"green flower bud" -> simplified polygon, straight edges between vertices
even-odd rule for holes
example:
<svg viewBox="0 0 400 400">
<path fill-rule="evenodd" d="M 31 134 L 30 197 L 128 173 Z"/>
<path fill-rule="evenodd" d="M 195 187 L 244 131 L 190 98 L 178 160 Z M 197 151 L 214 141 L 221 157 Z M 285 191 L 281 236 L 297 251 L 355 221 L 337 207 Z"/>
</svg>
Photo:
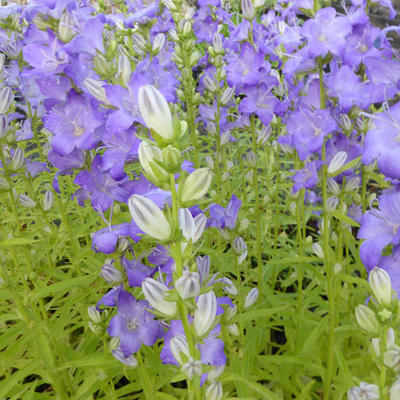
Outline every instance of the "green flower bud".
<svg viewBox="0 0 400 400">
<path fill-rule="evenodd" d="M 182 158 L 179 150 L 173 146 L 169 145 L 163 149 L 162 152 L 162 158 L 168 172 L 172 173 L 176 173 L 180 171 L 181 166 L 182 162 Z"/>
<path fill-rule="evenodd" d="M 181 195 L 181 201 L 186 202 L 198 200 L 204 196 L 207 192 L 210 186 L 212 179 L 213 174 L 209 168 L 201 168 L 191 173 L 184 183 L 183 188 Z"/>
</svg>

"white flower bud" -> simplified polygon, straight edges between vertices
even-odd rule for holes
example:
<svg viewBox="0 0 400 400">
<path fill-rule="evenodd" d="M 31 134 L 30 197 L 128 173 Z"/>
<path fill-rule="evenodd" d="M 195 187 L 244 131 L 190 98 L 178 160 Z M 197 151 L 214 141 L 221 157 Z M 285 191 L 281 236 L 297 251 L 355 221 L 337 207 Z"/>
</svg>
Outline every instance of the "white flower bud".
<svg viewBox="0 0 400 400">
<path fill-rule="evenodd" d="M 340 263 L 336 263 L 334 266 L 334 274 L 337 275 L 342 271 L 342 265 Z"/>
<path fill-rule="evenodd" d="M 216 53 L 220 53 L 224 51 L 223 45 L 222 41 L 221 36 L 219 33 L 215 33 L 213 37 L 213 47 Z"/>
<path fill-rule="evenodd" d="M 221 383 L 216 381 L 213 381 L 209 386 L 206 391 L 206 395 L 205 399 L 208 400 L 221 400 L 223 396 L 223 392 Z"/>
<path fill-rule="evenodd" d="M 183 35 L 185 35 L 185 36 L 189 34 L 192 30 L 192 23 L 189 21 L 184 21 L 183 26 L 181 30 Z"/>
<path fill-rule="evenodd" d="M 95 324 L 99 324 L 101 322 L 102 318 L 101 319 L 101 314 L 96 308 L 94 305 L 92 305 L 88 307 L 88 313 L 89 317 Z"/>
<path fill-rule="evenodd" d="M 224 371 L 225 369 L 225 364 L 222 365 L 214 368 L 208 373 L 207 380 L 209 382 L 213 382 L 219 378 Z"/>
<path fill-rule="evenodd" d="M 254 2 L 254 6 L 257 8 L 262 7 L 264 6 L 265 0 L 255 0 Z"/>
<path fill-rule="evenodd" d="M 122 85 L 126 87 L 128 84 L 130 80 L 132 71 L 129 59 L 125 54 L 124 54 L 120 56 L 118 60 L 117 71 L 116 77 L 121 81 Z"/>
<path fill-rule="evenodd" d="M 4 67 L 6 58 L 5 54 L 1 53 L 0 54 L 0 74 L 4 71 Z"/>
<path fill-rule="evenodd" d="M 157 146 L 144 141 L 143 140 L 140 144 L 138 151 L 139 160 L 141 167 L 142 167 L 147 178 L 157 185 L 162 187 L 163 183 L 169 182 L 169 176 L 168 172 L 163 169 L 158 163 L 163 161 L 163 157 L 162 152 Z"/>
<path fill-rule="evenodd" d="M 109 104 L 109 102 L 106 96 L 106 93 L 102 82 L 88 77 L 89 78 L 85 78 L 82 84 L 88 90 L 91 95 L 100 101 L 105 104 Z"/>
<path fill-rule="evenodd" d="M 107 260 L 105 264 L 102 266 L 100 276 L 102 276 L 110 285 L 115 286 L 119 284 L 122 280 L 122 275 L 120 271 L 116 269 L 113 265 L 113 261 L 111 260 Z"/>
<path fill-rule="evenodd" d="M 197 308 L 194 315 L 194 320 L 193 324 L 196 335 L 200 337 L 206 334 L 213 324 L 216 317 L 217 305 L 217 300 L 214 291 L 210 291 L 206 293 L 199 296 L 197 300 Z"/>
<path fill-rule="evenodd" d="M 238 231 L 241 232 L 247 229 L 250 223 L 250 221 L 246 218 L 245 218 L 241 220 L 239 224 Z"/>
<path fill-rule="evenodd" d="M 217 88 L 216 85 L 215 81 L 207 75 L 205 75 L 204 80 L 204 84 L 207 90 L 208 90 L 213 93 L 215 92 Z"/>
<path fill-rule="evenodd" d="M 7 136 L 8 132 L 8 122 L 5 116 L 4 115 L 0 115 L 0 138 L 3 138 Z"/>
<path fill-rule="evenodd" d="M 10 167 L 12 171 L 16 171 L 23 167 L 25 159 L 23 150 L 21 148 L 17 148 L 14 153 L 12 159 L 12 161 Z"/>
<path fill-rule="evenodd" d="M 390 395 L 390 400 L 399 400 L 400 398 L 400 378 L 397 379 L 397 380 L 392 386 L 389 393 Z"/>
<path fill-rule="evenodd" d="M 355 313 L 356 319 L 361 328 L 362 328 L 370 333 L 375 334 L 379 333 L 380 329 L 380 325 L 376 317 L 374 312 L 369 308 L 363 305 L 358 305 L 356 308 Z"/>
<path fill-rule="evenodd" d="M 254 18 L 255 14 L 255 9 L 252 0 L 241 0 L 242 12 L 245 19 L 251 20 Z"/>
<path fill-rule="evenodd" d="M 155 280 L 151 278 L 146 278 L 142 283 L 142 289 L 147 301 L 148 301 L 153 308 L 157 310 L 166 315 L 171 316 L 175 314 L 177 310 L 176 302 L 170 302 L 165 300 L 165 295 L 168 289 L 164 284 Z"/>
<path fill-rule="evenodd" d="M 337 197 L 333 196 L 327 199 L 327 202 L 326 207 L 328 212 L 332 212 L 336 210 L 336 209 L 339 204 L 339 200 Z"/>
<path fill-rule="evenodd" d="M 206 163 L 209 168 L 209 169 L 213 170 L 214 168 L 214 162 L 211 156 L 206 156 L 205 159 Z"/>
<path fill-rule="evenodd" d="M 226 320 L 229 321 L 236 315 L 237 311 L 237 306 L 235 305 L 232 307 L 228 306 L 225 312 Z"/>
<path fill-rule="evenodd" d="M 200 283 L 199 274 L 195 272 L 191 272 L 187 269 L 183 271 L 183 275 L 175 282 L 175 286 L 181 298 L 184 299 L 198 296 L 200 292 Z"/>
<path fill-rule="evenodd" d="M 229 131 L 226 131 L 221 134 L 221 141 L 220 139 L 221 146 L 225 145 L 225 144 L 229 143 L 230 139 L 231 136 Z"/>
<path fill-rule="evenodd" d="M 175 29 L 170 29 L 169 32 L 168 32 L 172 40 L 178 42 L 179 40 L 178 34 L 177 33 Z"/>
<path fill-rule="evenodd" d="M 347 392 L 348 400 L 379 400 L 380 396 L 379 392 L 379 388 L 376 385 L 363 382 L 361 382 L 359 387 L 353 387 Z"/>
<path fill-rule="evenodd" d="M 240 336 L 240 332 L 238 327 L 237 324 L 234 323 L 234 324 L 227 325 L 227 328 L 228 330 L 231 334 L 232 335 L 237 337 Z"/>
<path fill-rule="evenodd" d="M 185 336 L 178 334 L 171 339 L 169 344 L 171 352 L 174 357 L 179 364 L 181 365 L 184 363 L 182 359 L 181 353 L 189 359 L 191 359 L 188 344 L 186 339 Z"/>
<path fill-rule="evenodd" d="M 165 216 L 158 206 L 152 201 L 141 195 L 133 195 L 128 199 L 128 204 L 130 212 L 134 221 L 141 230 L 148 235 L 154 238 L 162 241 L 170 239 L 172 231 L 169 223 Z"/>
<path fill-rule="evenodd" d="M 262 129 L 258 131 L 257 144 L 260 145 L 264 145 L 268 140 L 271 134 L 272 130 L 270 125 L 266 126 L 264 125 Z"/>
<path fill-rule="evenodd" d="M 343 151 L 339 151 L 332 159 L 328 166 L 328 174 L 332 174 L 336 172 L 342 168 L 346 161 L 348 156 L 347 152 Z"/>
<path fill-rule="evenodd" d="M 54 200 L 54 195 L 53 191 L 46 191 L 45 195 L 43 199 L 43 210 L 45 211 L 49 211 L 51 208 L 53 204 Z"/>
<path fill-rule="evenodd" d="M 344 188 L 346 192 L 353 192 L 357 190 L 360 186 L 361 179 L 357 176 L 356 176 L 352 178 L 345 183 L 345 187 Z"/>
<path fill-rule="evenodd" d="M 348 115 L 347 114 L 343 114 L 340 116 L 341 124 L 346 131 L 351 131 L 352 127 L 352 124 L 350 119 Z"/>
<path fill-rule="evenodd" d="M 222 279 L 221 277 L 221 282 L 226 286 L 223 286 L 223 290 L 232 295 L 237 295 L 238 293 L 237 289 L 233 283 L 229 278 L 225 277 L 223 277 Z"/>
<path fill-rule="evenodd" d="M 386 344 L 386 348 L 385 350 L 390 348 L 390 347 L 394 346 L 395 342 L 395 336 L 393 328 L 389 328 L 387 333 Z M 379 357 L 381 353 L 380 347 L 381 339 L 379 338 L 372 338 L 371 342 L 374 352 L 377 357 Z"/>
<path fill-rule="evenodd" d="M 36 207 L 37 203 L 32 199 L 28 196 L 23 194 L 20 194 L 19 197 L 19 201 L 21 205 L 27 208 L 32 208 Z"/>
<path fill-rule="evenodd" d="M 68 42 L 74 37 L 75 33 L 74 26 L 74 22 L 72 16 L 66 11 L 65 11 L 59 20 L 58 31 L 60 39 L 64 42 Z"/>
<path fill-rule="evenodd" d="M 227 105 L 231 100 L 234 94 L 234 88 L 228 87 L 224 90 L 224 91 L 220 99 L 220 104 L 223 106 Z"/>
<path fill-rule="evenodd" d="M 152 85 L 144 85 L 140 87 L 138 94 L 138 102 L 140 111 L 143 119 L 148 128 L 152 129 L 165 140 L 172 140 L 174 133 L 173 134 L 172 116 L 168 104 L 161 92 Z"/>
<path fill-rule="evenodd" d="M 196 170 L 189 175 L 184 183 L 182 192 L 181 197 L 181 202 L 187 202 L 191 201 L 198 200 L 204 196 L 207 192 L 210 186 L 212 179 L 213 174 L 209 168 L 201 168 Z"/>
<path fill-rule="evenodd" d="M 389 274 L 383 269 L 376 267 L 369 273 L 369 282 L 375 298 L 378 302 L 378 303 L 382 305 L 389 306 L 393 299 L 393 294 L 391 282 Z"/>
<path fill-rule="evenodd" d="M 400 347 L 395 344 L 393 344 L 384 354 L 384 363 L 387 367 L 392 368 L 394 368 L 397 372 L 400 366 Z"/>
<path fill-rule="evenodd" d="M 160 34 L 157 34 L 153 42 L 152 49 L 154 53 L 157 53 L 164 47 L 166 39 L 165 35 L 162 33 L 158 33 Z"/>
<path fill-rule="evenodd" d="M 202 362 L 200 361 L 196 361 L 190 360 L 190 361 L 181 366 L 181 371 L 184 372 L 188 380 L 192 380 L 194 376 L 200 376 L 202 372 Z"/>
<path fill-rule="evenodd" d="M 5 179 L 1 177 L 0 178 L 0 190 L 7 191 L 5 190 L 9 190 L 10 187 L 6 179 Z"/>
<path fill-rule="evenodd" d="M 202 283 L 206 280 L 209 275 L 210 269 L 210 258 L 207 254 L 206 256 L 198 256 L 196 257 L 196 261 L 199 272 L 199 276 Z"/>
<path fill-rule="evenodd" d="M 132 36 L 133 43 L 142 51 L 146 51 L 147 49 L 147 43 L 146 41 L 141 34 L 137 33 L 134 33 Z"/>
<path fill-rule="evenodd" d="M 335 178 L 328 178 L 327 182 L 327 186 L 328 190 L 334 194 L 336 196 L 340 195 L 340 188 L 338 184 L 334 179 Z"/>
<path fill-rule="evenodd" d="M 312 250 L 316 256 L 320 258 L 324 258 L 324 252 L 320 244 L 318 243 L 313 243 L 312 246 Z"/>
<path fill-rule="evenodd" d="M 248 294 L 246 297 L 244 305 L 244 308 L 247 309 L 253 305 L 257 300 L 258 296 L 258 290 L 257 288 L 253 288 Z"/>
</svg>

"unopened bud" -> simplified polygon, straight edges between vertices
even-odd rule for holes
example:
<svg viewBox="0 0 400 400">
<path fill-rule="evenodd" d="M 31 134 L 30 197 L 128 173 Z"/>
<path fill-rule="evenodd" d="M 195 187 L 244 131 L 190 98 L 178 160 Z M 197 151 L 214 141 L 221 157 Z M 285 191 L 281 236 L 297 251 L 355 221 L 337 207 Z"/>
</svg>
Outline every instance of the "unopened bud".
<svg viewBox="0 0 400 400">
<path fill-rule="evenodd" d="M 213 46 L 214 50 L 216 53 L 220 53 L 224 51 L 223 45 L 222 41 L 221 36 L 219 33 L 215 33 L 213 37 Z"/>
<path fill-rule="evenodd" d="M 380 325 L 376 317 L 374 312 L 369 308 L 363 305 L 358 305 L 356 308 L 355 313 L 356 319 L 361 328 L 362 328 L 370 333 L 374 334 L 378 334 L 380 330 Z"/>
<path fill-rule="evenodd" d="M 237 325 L 237 324 L 234 323 L 234 324 L 227 325 L 227 328 L 228 330 L 231 334 L 232 335 L 237 337 L 240 336 L 240 331 Z"/>
<path fill-rule="evenodd" d="M 343 151 L 339 151 L 332 159 L 328 166 L 328 174 L 332 174 L 336 172 L 341 169 L 344 165 L 346 161 L 348 156 L 347 152 Z"/>
<path fill-rule="evenodd" d="M 327 183 L 328 190 L 334 194 L 336 196 L 340 195 L 340 188 L 338 184 L 334 179 L 335 178 L 328 178 Z"/>
<path fill-rule="evenodd" d="M 266 126 L 262 126 L 264 127 L 260 130 L 258 132 L 257 144 L 260 145 L 264 145 L 268 140 L 271 134 L 272 130 L 270 125 Z"/>
<path fill-rule="evenodd" d="M 116 76 L 120 81 L 122 85 L 122 86 L 126 87 L 128 84 L 130 80 L 132 71 L 129 59 L 126 55 L 121 55 L 118 60 L 117 72 Z"/>
<path fill-rule="evenodd" d="M 214 168 L 214 162 L 211 156 L 206 156 L 205 159 L 207 165 L 212 171 Z"/>
<path fill-rule="evenodd" d="M 181 371 L 184 372 L 188 380 L 192 380 L 195 376 L 200 376 L 202 372 L 202 363 L 203 362 L 199 361 L 190 360 L 190 361 L 186 363 L 181 367 Z"/>
<path fill-rule="evenodd" d="M 175 173 L 179 171 L 182 163 L 182 159 L 180 151 L 175 147 L 168 145 L 167 147 L 163 148 L 162 153 L 162 159 L 168 171 L 172 173 Z"/>
<path fill-rule="evenodd" d="M 336 210 L 336 209 L 339 204 L 339 199 L 336 197 L 332 196 L 327 199 L 326 207 L 328 212 L 332 212 Z"/>
<path fill-rule="evenodd" d="M 250 221 L 246 218 L 245 218 L 241 220 L 239 224 L 238 231 L 241 232 L 247 229 L 250 223 Z"/>
<path fill-rule="evenodd" d="M 390 399 L 388 400 L 396 400 L 400 399 L 400 378 L 397 379 L 397 380 L 392 386 L 389 393 L 390 395 Z"/>
<path fill-rule="evenodd" d="M 112 263 L 114 261 L 110 261 L 105 263 L 102 267 L 100 275 L 101 276 L 111 285 L 113 286 L 117 286 L 122 280 L 122 275 L 120 271 L 116 269 Z"/>
<path fill-rule="evenodd" d="M 139 88 L 138 96 L 139 108 L 143 119 L 148 128 L 152 129 L 165 140 L 171 140 L 173 137 L 172 115 L 167 102 L 161 92 L 152 85 L 144 85 Z"/>
<path fill-rule="evenodd" d="M 184 299 L 198 296 L 200 292 L 200 283 L 199 274 L 195 272 L 190 272 L 187 270 L 185 270 L 180 278 L 175 282 L 175 286 L 181 298 Z"/>
<path fill-rule="evenodd" d="M 153 42 L 152 49 L 155 54 L 159 53 L 159 52 L 164 46 L 166 39 L 165 35 L 162 33 L 158 33 L 160 34 L 157 34 Z"/>
<path fill-rule="evenodd" d="M 207 192 L 210 186 L 212 179 L 213 174 L 209 168 L 201 168 L 196 170 L 189 175 L 184 183 L 181 196 L 181 202 L 188 202 L 198 200 L 204 196 Z"/>
<path fill-rule="evenodd" d="M 247 309 L 253 305 L 257 300 L 258 296 L 259 293 L 257 288 L 253 288 L 248 294 L 246 297 L 244 305 L 244 308 Z"/>
<path fill-rule="evenodd" d="M 206 293 L 199 296 L 196 303 L 197 307 L 194 316 L 194 320 L 193 324 L 196 335 L 200 337 L 206 334 L 212 326 L 216 317 L 217 305 L 217 300 L 214 291 L 210 291 Z"/>
<path fill-rule="evenodd" d="M 23 167 L 24 163 L 25 160 L 23 151 L 21 148 L 17 148 L 13 155 L 11 164 L 10 166 L 12 171 L 16 171 Z"/>
<path fill-rule="evenodd" d="M 130 367 L 136 367 L 138 363 L 136 358 L 132 355 L 125 357 L 125 356 L 122 350 L 118 347 L 118 348 L 112 351 L 113 356 L 118 360 Z"/>
<path fill-rule="evenodd" d="M 243 0 L 241 1 L 242 11 L 243 17 L 249 20 L 251 20 L 254 18 L 255 14 L 255 9 L 252 0 Z"/>
<path fill-rule="evenodd" d="M 75 33 L 74 26 L 74 22 L 72 16 L 66 11 L 65 11 L 59 20 L 58 31 L 60 39 L 64 42 L 68 42 L 74 37 Z"/>
<path fill-rule="evenodd" d="M 223 286 L 223 290 L 232 295 L 237 295 L 238 293 L 237 289 L 233 283 L 229 278 L 225 277 L 223 277 L 222 279 L 221 277 L 221 282 L 226 286 Z"/>
<path fill-rule="evenodd" d="M 133 195 L 129 198 L 128 203 L 129 209 L 133 219 L 139 228 L 148 235 L 154 238 L 162 241 L 170 239 L 172 231 L 169 223 L 165 216 L 158 206 L 152 201 L 141 195 Z"/>
<path fill-rule="evenodd" d="M 251 152 L 247 153 L 247 160 L 251 167 L 256 167 L 257 163 L 257 159 L 256 155 L 253 151 L 249 151 Z"/>
<path fill-rule="evenodd" d="M 223 396 L 223 392 L 221 383 L 216 381 L 215 381 L 210 384 L 206 391 L 206 397 L 204 397 L 208 400 L 221 400 Z"/>
<path fill-rule="evenodd" d="M 95 68 L 99 75 L 106 76 L 110 73 L 110 67 L 104 55 L 100 53 L 94 57 L 93 61 Z"/>
<path fill-rule="evenodd" d="M 324 258 L 324 252 L 320 244 L 318 243 L 313 243 L 312 246 L 312 250 L 316 256 L 320 258 Z"/>
<path fill-rule="evenodd" d="M 190 33 L 191 33 L 192 29 L 192 23 L 189 21 L 185 21 L 183 24 L 182 29 L 181 27 L 182 34 L 186 36 L 187 35 Z"/>
<path fill-rule="evenodd" d="M 89 317 L 94 323 L 98 324 L 101 322 L 102 318 L 101 319 L 101 314 L 96 308 L 94 305 L 92 305 L 88 307 L 88 313 Z"/>
<path fill-rule="evenodd" d="M 193 51 L 190 57 L 190 65 L 192 66 L 196 65 L 196 64 L 200 58 L 200 53 L 198 51 L 194 51 L 194 53 Z"/>
<path fill-rule="evenodd" d="M 187 341 L 184 335 L 178 334 L 171 339 L 169 344 L 171 352 L 174 357 L 181 366 L 185 362 L 182 358 L 182 354 L 186 359 L 190 359 L 190 353 Z"/>
<path fill-rule="evenodd" d="M 196 257 L 196 261 L 199 273 L 199 276 L 202 283 L 206 280 L 209 275 L 210 269 L 210 258 L 207 254 L 206 256 L 198 256 Z"/>
<path fill-rule="evenodd" d="M 91 95 L 103 103 L 108 104 L 109 104 L 109 102 L 106 96 L 106 93 L 104 88 L 102 82 L 99 81 L 91 78 L 85 78 L 85 79 L 82 84 L 89 92 Z"/>
<path fill-rule="evenodd" d="M 140 144 L 138 152 L 139 160 L 140 164 L 143 169 L 144 173 L 148 179 L 158 186 L 161 186 L 165 183 L 169 183 L 169 174 L 157 163 L 163 161 L 163 154 L 161 150 L 155 145 L 149 143 L 143 140 Z"/>
<path fill-rule="evenodd" d="M 177 310 L 176 302 L 170 302 L 165 300 L 165 296 L 168 289 L 164 284 L 155 280 L 151 278 L 146 278 L 142 284 L 142 289 L 146 299 L 154 309 L 166 315 L 171 316 L 175 314 Z"/>
<path fill-rule="evenodd" d="M 344 188 L 345 191 L 350 193 L 356 191 L 360 186 L 361 181 L 360 177 L 356 176 L 353 177 L 345 183 L 345 187 Z"/>
<path fill-rule="evenodd" d="M 6 118 L 5 115 L 0 115 L 0 139 L 1 139 L 7 136 L 8 130 L 8 123 Z"/>
<path fill-rule="evenodd" d="M 378 303 L 385 306 L 389 306 L 392 302 L 393 298 L 393 292 L 390 278 L 388 273 L 383 269 L 376 267 L 369 273 L 369 282 L 374 296 Z"/>
<path fill-rule="evenodd" d="M 379 400 L 380 398 L 379 388 L 376 385 L 363 382 L 361 382 L 359 387 L 353 387 L 348 391 L 347 396 L 348 400 Z"/>
<path fill-rule="evenodd" d="M 230 87 L 229 87 L 225 89 L 220 99 L 220 104 L 223 106 L 227 105 L 231 100 L 234 94 L 234 89 Z"/>
<path fill-rule="evenodd" d="M 14 96 L 11 88 L 7 86 L 0 91 L 0 114 L 5 114 L 9 109 L 14 99 Z"/>
<path fill-rule="evenodd" d="M 163 0 L 163 2 L 167 8 L 171 11 L 176 11 L 177 9 L 175 3 L 174 5 L 174 0 Z"/>
<path fill-rule="evenodd" d="M 204 84 L 207 90 L 208 90 L 213 93 L 215 92 L 217 88 L 216 85 L 215 81 L 210 77 L 207 75 L 205 75 L 204 80 Z"/>
<path fill-rule="evenodd" d="M 54 200 L 54 195 L 53 191 L 46 191 L 45 195 L 43 199 L 43 210 L 45 211 L 49 211 L 51 208 L 53 204 Z"/>
<path fill-rule="evenodd" d="M 27 208 L 32 208 L 36 207 L 37 203 L 32 199 L 28 196 L 23 194 L 20 194 L 19 197 L 19 201 L 21 205 Z"/>
<path fill-rule="evenodd" d="M 9 190 L 10 187 L 6 179 L 2 177 L 0 177 L 0 190 L 5 191 Z"/>
</svg>

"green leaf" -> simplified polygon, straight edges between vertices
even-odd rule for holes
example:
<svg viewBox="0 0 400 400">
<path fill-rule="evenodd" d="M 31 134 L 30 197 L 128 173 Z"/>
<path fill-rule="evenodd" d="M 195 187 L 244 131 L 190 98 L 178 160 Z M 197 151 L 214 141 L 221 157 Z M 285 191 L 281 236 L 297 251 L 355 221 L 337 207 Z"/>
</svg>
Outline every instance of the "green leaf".
<svg viewBox="0 0 400 400">
<path fill-rule="evenodd" d="M 0 242 L 0 246 L 4 246 L 5 247 L 10 246 L 27 245 L 39 242 L 42 240 L 38 240 L 26 238 L 10 238 L 12 239 L 7 239 L 3 241 Z"/>
<path fill-rule="evenodd" d="M 359 227 L 360 225 L 360 224 L 351 218 L 339 212 L 336 211 L 331 213 L 331 215 L 335 217 L 337 219 L 342 222 L 344 222 L 354 227 Z"/>
</svg>

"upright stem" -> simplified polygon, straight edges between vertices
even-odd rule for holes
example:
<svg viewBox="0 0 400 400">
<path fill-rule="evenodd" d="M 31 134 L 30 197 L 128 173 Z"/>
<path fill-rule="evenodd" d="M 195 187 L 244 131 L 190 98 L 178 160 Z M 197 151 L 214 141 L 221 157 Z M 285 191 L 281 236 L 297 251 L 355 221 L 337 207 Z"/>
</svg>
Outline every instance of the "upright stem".
<svg viewBox="0 0 400 400">
<path fill-rule="evenodd" d="M 263 266 L 262 257 L 261 229 L 261 222 L 260 203 L 259 194 L 257 166 L 257 161 L 253 171 L 253 183 L 255 199 L 255 213 L 254 213 L 256 225 L 256 243 L 257 265 L 257 272 L 258 288 L 261 292 L 262 288 L 262 270 Z M 250 126 L 252 138 L 252 150 L 255 155 L 257 155 L 257 140 L 255 126 L 255 119 L 254 115 L 251 115 L 250 120 Z"/>
<path fill-rule="evenodd" d="M 326 160 L 326 142 L 324 141 L 322 148 L 322 159 L 323 163 L 322 170 L 322 187 L 323 209 L 323 230 L 323 239 L 324 265 L 326 273 L 329 308 L 329 322 L 328 345 L 327 365 L 324 383 L 324 399 L 329 400 L 331 397 L 331 386 L 333 369 L 335 338 L 335 314 L 334 281 L 333 267 L 330 261 L 329 236 L 328 221 L 329 223 L 327 205 L 328 196 L 327 191 L 327 184 L 328 174 Z M 326 95 L 323 83 L 323 64 L 320 59 L 318 63 L 319 69 L 319 76 L 320 98 L 321 109 L 326 109 Z"/>
<path fill-rule="evenodd" d="M 188 318 L 188 310 L 183 300 L 179 299 L 177 303 L 179 314 L 184 330 L 189 349 L 190 354 L 193 360 L 198 359 L 194 340 L 191 327 Z M 176 191 L 174 175 L 170 173 L 170 185 L 173 219 L 175 228 L 179 229 L 179 208 L 177 192 Z M 181 244 L 180 240 L 177 240 L 172 247 L 175 264 L 174 282 L 182 276 L 183 272 L 183 261 L 182 257 Z M 188 394 L 190 400 L 200 400 L 200 380 L 195 377 L 192 382 L 188 382 Z"/>
</svg>

